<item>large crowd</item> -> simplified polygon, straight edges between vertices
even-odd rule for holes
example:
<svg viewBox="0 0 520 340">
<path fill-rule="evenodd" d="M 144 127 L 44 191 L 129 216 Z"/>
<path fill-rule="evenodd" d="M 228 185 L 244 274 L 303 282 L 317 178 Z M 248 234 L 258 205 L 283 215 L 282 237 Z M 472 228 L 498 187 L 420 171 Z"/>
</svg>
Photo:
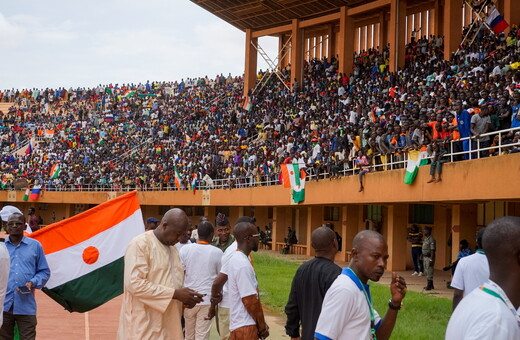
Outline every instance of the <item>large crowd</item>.
<svg viewBox="0 0 520 340">
<path fill-rule="evenodd" d="M 184 190 L 196 185 L 210 188 L 220 183 L 229 188 L 279 183 L 280 163 L 297 162 L 314 178 L 334 177 L 353 170 L 359 157 L 365 157 L 372 168 L 384 170 L 389 161 L 404 161 L 408 150 L 460 152 L 468 148 L 459 138 L 474 136 L 472 146 L 489 147 L 481 153 L 482 157 L 520 151 L 520 131 L 487 136 L 481 134 L 520 126 L 520 38 L 518 29 L 514 27 L 508 35 L 496 35 L 481 29 L 472 45 L 462 47 L 446 61 L 443 57 L 443 38 L 432 36 L 414 39 L 406 47 L 405 67 L 394 74 L 389 72 L 389 49 L 372 49 L 355 54 L 352 74 L 339 74 L 337 57 L 316 59 L 305 62 L 303 82 L 290 82 L 290 65 L 282 71 L 286 85 L 274 76 L 249 97 L 243 97 L 242 77 L 219 76 L 168 82 L 147 82 L 143 84 L 111 84 L 89 89 L 8 90 L 0 92 L 0 101 L 14 103 L 8 112 L 0 112 L 1 159 L 2 187 L 10 187 L 15 179 L 24 178 L 49 190 L 98 188 L 152 190 Z M 56 163 L 61 170 L 58 177 L 51 178 L 50 169 Z M 15 151 L 29 140 L 33 141 L 26 152 Z M 472 154 L 459 154 L 453 160 L 469 158 Z M 508 146 L 494 149 L 499 144 Z"/>
</svg>

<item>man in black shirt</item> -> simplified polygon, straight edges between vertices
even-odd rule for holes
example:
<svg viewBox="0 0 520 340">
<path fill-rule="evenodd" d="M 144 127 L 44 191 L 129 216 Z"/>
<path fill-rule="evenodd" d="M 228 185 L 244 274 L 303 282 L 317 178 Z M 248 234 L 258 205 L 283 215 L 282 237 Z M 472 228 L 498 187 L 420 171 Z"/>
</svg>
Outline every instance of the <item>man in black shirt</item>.
<svg viewBox="0 0 520 340">
<path fill-rule="evenodd" d="M 294 276 L 288 302 L 285 308 L 285 313 L 287 314 L 286 333 L 293 339 L 300 338 L 300 324 L 302 329 L 301 336 L 301 340 L 313 340 L 316 326 L 321 310 L 322 304 L 325 294 L 334 281 L 341 273 L 341 269 L 338 265 L 334 264 L 334 259 L 338 249 L 337 239 L 335 233 L 328 227 L 323 226 L 313 231 L 311 238 L 311 244 L 315 251 L 315 258 L 301 265 Z"/>
</svg>

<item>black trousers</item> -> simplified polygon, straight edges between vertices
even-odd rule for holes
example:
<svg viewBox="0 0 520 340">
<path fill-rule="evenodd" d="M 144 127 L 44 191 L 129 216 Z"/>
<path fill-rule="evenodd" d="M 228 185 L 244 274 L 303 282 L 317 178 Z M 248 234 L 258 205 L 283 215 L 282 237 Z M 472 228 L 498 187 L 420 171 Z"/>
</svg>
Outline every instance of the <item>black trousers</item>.
<svg viewBox="0 0 520 340">
<path fill-rule="evenodd" d="M 15 321 L 18 326 L 20 340 L 36 340 L 36 328 L 37 322 L 36 315 L 15 315 L 10 312 L 3 312 L 3 324 L 0 330 L 0 340 L 13 340 L 14 336 L 14 331 Z"/>
</svg>

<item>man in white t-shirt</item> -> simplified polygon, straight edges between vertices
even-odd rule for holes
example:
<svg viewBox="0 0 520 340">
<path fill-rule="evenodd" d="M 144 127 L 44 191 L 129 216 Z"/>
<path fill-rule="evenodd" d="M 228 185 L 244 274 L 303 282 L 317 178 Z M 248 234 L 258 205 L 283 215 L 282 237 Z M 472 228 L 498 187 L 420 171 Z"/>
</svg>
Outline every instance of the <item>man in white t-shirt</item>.
<svg viewBox="0 0 520 340">
<path fill-rule="evenodd" d="M 464 297 L 483 284 L 489 279 L 489 266 L 487 258 L 482 248 L 482 239 L 485 229 L 481 229 L 477 235 L 477 246 L 479 249 L 476 253 L 460 259 L 457 265 L 451 284 L 454 289 L 453 302 L 453 311 L 455 309 L 462 299 Z"/>
<path fill-rule="evenodd" d="M 4 306 L 4 301 L 6 294 L 9 275 L 10 269 L 10 257 L 7 249 L 2 239 L 0 242 L 0 306 Z M 2 326 L 3 320 L 3 313 L 0 313 L 0 327 Z"/>
<path fill-rule="evenodd" d="M 193 308 L 184 310 L 185 326 L 185 340 L 208 340 L 211 327 L 211 320 L 205 320 L 210 307 L 210 300 L 211 286 L 214 280 L 220 271 L 221 265 L 222 251 L 210 244 L 212 240 L 214 232 L 214 226 L 208 221 L 204 221 L 198 224 L 198 233 L 199 239 L 198 243 L 185 245 L 180 251 L 180 255 L 181 261 L 185 270 L 185 277 L 184 286 L 194 290 L 204 295 L 203 301 L 199 303 Z"/>
<path fill-rule="evenodd" d="M 216 314 L 217 318 L 217 324 L 218 330 L 221 340 L 229 340 L 229 322 L 230 306 L 231 308 L 228 291 L 229 287 L 227 282 L 228 278 L 226 274 L 221 272 L 214 281 L 211 292 L 211 306 L 208 315 L 208 319 L 212 319 Z M 227 247 L 222 258 L 222 266 L 223 268 L 237 249 L 236 235 L 235 237 L 235 241 Z M 243 216 L 237 220 L 236 224 L 244 222 L 255 224 L 255 219 L 251 217 Z"/>
<path fill-rule="evenodd" d="M 228 290 L 230 305 L 230 322 L 229 326 L 230 334 L 229 340 L 250 340 L 262 338 L 267 338 L 269 335 L 268 327 L 265 321 L 263 312 L 258 293 L 258 284 L 256 278 L 255 273 L 249 258 L 250 251 L 258 251 L 258 246 L 259 236 L 258 231 L 255 225 L 247 222 L 241 222 L 236 225 L 234 229 L 234 234 L 237 241 L 237 250 L 230 257 L 221 270 L 222 274 L 227 275 L 229 288 Z"/>
<path fill-rule="evenodd" d="M 389 338 L 396 322 L 398 312 L 401 308 L 401 303 L 406 293 L 406 280 L 395 273 L 392 274 L 391 287 L 391 298 L 388 304 L 389 308 L 384 318 L 380 318 L 373 306 L 368 283 L 369 279 L 375 282 L 379 281 L 385 270 L 388 257 L 388 247 L 382 235 L 374 231 L 365 230 L 358 233 L 353 240 L 352 259 L 348 267 L 344 269 L 326 293 L 316 328 L 315 338 L 321 340 L 341 340 L 346 339 L 367 340 L 375 338 L 384 340 Z"/>
<path fill-rule="evenodd" d="M 480 287 L 464 297 L 452 314 L 446 332 L 446 340 L 474 339 L 485 340 L 499 339 L 504 340 L 520 340 L 520 317 L 518 310 L 520 302 L 520 217 L 507 216 L 498 219 L 492 222 L 486 227 L 483 237 L 483 248 L 488 259 L 490 272 L 489 280 Z"/>
</svg>

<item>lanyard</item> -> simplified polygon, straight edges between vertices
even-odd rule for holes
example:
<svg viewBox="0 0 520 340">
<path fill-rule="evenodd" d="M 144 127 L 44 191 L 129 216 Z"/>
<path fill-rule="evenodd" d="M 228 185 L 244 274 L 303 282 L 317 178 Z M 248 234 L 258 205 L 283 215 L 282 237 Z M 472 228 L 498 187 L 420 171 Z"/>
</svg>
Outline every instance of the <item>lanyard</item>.
<svg viewBox="0 0 520 340">
<path fill-rule="evenodd" d="M 485 255 L 485 252 L 484 251 L 479 249 L 480 250 L 478 250 L 475 252 L 483 255 Z"/>
<path fill-rule="evenodd" d="M 208 245 L 209 243 L 210 242 L 203 241 L 199 241 L 196 243 L 200 244 L 204 244 Z"/>
<path fill-rule="evenodd" d="M 509 300 L 508 298 L 504 299 L 501 294 L 489 288 L 482 286 L 480 287 L 479 287 L 482 291 L 488 294 L 501 300 L 513 314 L 515 317 L 517 321 L 519 328 L 520 326 L 520 316 L 517 311 Z M 495 287 L 500 293 L 501 289 L 498 285 L 491 281 L 489 281 L 484 285 L 492 286 L 490 287 Z"/>
<path fill-rule="evenodd" d="M 370 317 L 371 337 L 373 340 L 377 340 L 376 336 L 375 321 L 375 317 L 373 305 L 371 299 L 366 290 L 363 283 L 361 282 L 354 271 L 350 268 L 347 269 L 357 278 L 360 283 L 368 305 L 369 309 Z"/>
</svg>

